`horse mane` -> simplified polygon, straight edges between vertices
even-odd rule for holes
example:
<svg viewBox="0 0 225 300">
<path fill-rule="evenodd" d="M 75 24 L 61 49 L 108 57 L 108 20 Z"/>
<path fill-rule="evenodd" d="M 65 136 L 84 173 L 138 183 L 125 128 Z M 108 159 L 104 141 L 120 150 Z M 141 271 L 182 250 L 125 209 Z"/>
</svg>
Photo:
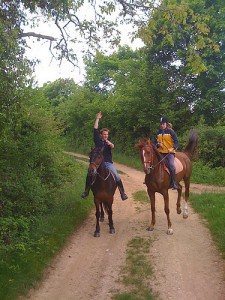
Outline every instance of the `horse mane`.
<svg viewBox="0 0 225 300">
<path fill-rule="evenodd" d="M 158 150 L 155 144 L 152 143 L 152 146 L 154 151 L 156 155 L 158 160 L 160 161 L 162 158 L 162 156 Z"/>
<path fill-rule="evenodd" d="M 150 138 L 142 137 L 144 138 L 141 138 L 135 146 L 136 148 L 140 148 L 140 149 L 145 146 L 152 146 L 153 150 L 156 155 L 158 160 L 161 160 L 162 158 L 162 156 L 158 150 L 156 146 L 153 142 L 151 142 Z"/>
<path fill-rule="evenodd" d="M 196 130 L 194 129 L 189 133 L 188 140 L 188 141 L 183 151 L 189 158 L 196 159 L 198 155 L 198 135 Z"/>
<path fill-rule="evenodd" d="M 142 148 L 144 146 L 152 144 L 151 143 L 151 142 L 150 138 L 142 137 L 142 139 L 141 137 L 136 145 L 135 143 L 135 147 L 138 148 Z"/>
</svg>

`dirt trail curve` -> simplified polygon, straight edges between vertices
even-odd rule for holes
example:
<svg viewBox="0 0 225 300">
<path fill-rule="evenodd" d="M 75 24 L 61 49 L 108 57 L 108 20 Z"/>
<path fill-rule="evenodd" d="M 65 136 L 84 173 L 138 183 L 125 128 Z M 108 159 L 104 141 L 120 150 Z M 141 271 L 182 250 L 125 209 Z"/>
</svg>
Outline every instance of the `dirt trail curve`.
<svg viewBox="0 0 225 300">
<path fill-rule="evenodd" d="M 121 268 L 125 263 L 127 242 L 137 236 L 147 238 L 152 235 L 155 241 L 149 249 L 155 275 L 151 285 L 154 291 L 159 292 L 161 300 L 225 300 L 225 264 L 213 243 L 208 230 L 199 217 L 189 206 L 189 218 L 185 221 L 181 215 L 177 215 L 175 205 L 177 192 L 170 190 L 170 206 L 172 226 L 174 233 L 171 237 L 166 234 L 167 224 L 166 218 L 163 208 L 163 198 L 158 194 L 156 200 L 156 224 L 154 232 L 147 232 L 146 229 L 148 225 L 150 213 L 150 204 L 138 204 L 133 202 L 132 195 L 135 191 L 145 190 L 143 183 L 144 173 L 122 165 L 115 163 L 116 168 L 125 174 L 121 175 L 129 200 L 121 201 L 117 190 L 113 207 L 113 218 L 116 232 L 113 236 L 109 234 L 107 221 L 101 224 L 101 238 L 93 238 L 95 226 L 95 211 L 91 214 L 87 221 L 73 235 L 47 271 L 46 277 L 37 290 L 30 291 L 29 300 L 109 300 L 114 292 L 118 291 L 121 286 L 117 281 Z M 191 191 L 211 190 L 209 186 L 191 185 Z M 85 200 L 81 199 L 80 201 L 91 201 L 90 198 Z"/>
</svg>

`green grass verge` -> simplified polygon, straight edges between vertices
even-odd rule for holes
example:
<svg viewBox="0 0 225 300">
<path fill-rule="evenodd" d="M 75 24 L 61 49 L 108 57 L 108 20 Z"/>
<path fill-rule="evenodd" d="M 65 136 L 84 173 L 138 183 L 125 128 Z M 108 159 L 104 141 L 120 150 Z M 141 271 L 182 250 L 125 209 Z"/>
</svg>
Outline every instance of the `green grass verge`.
<svg viewBox="0 0 225 300">
<path fill-rule="evenodd" d="M 223 194 L 208 193 L 200 194 L 195 194 L 191 193 L 190 200 L 191 205 L 196 212 L 205 220 L 207 221 L 207 225 L 211 233 L 213 239 L 218 247 L 218 248 L 221 253 L 223 258 L 225 259 L 225 195 Z"/>
<path fill-rule="evenodd" d="M 6 247 L 0 249 L 0 254 L 1 258 L 0 263 L 0 299 L 8 300 L 17 299 L 19 295 L 24 295 L 42 278 L 44 270 L 63 246 L 68 238 L 82 223 L 87 217 L 90 211 L 94 206 L 93 201 L 89 200 L 83 200 L 79 197 L 85 184 L 86 168 L 77 164 L 74 176 L 74 182 L 67 185 L 58 193 L 58 197 L 55 201 L 48 213 L 35 220 L 30 231 L 30 236 L 28 242 L 20 248 Z"/>
</svg>

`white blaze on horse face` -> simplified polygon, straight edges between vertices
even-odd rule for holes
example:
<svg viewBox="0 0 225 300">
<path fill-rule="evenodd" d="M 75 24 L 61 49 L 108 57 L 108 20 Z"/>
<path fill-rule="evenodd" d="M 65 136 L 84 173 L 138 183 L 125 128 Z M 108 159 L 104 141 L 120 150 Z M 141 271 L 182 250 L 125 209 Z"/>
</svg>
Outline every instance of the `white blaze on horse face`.
<svg viewBox="0 0 225 300">
<path fill-rule="evenodd" d="M 143 160 L 144 170 L 146 174 L 150 174 L 151 166 L 150 168 L 150 163 L 151 161 L 150 160 L 146 160 L 146 155 L 145 157 L 146 150 L 142 149 L 142 154 Z"/>
<path fill-rule="evenodd" d="M 147 164 L 145 155 L 145 151 L 143 148 L 142 153 L 143 160 L 144 168 L 147 169 Z"/>
</svg>

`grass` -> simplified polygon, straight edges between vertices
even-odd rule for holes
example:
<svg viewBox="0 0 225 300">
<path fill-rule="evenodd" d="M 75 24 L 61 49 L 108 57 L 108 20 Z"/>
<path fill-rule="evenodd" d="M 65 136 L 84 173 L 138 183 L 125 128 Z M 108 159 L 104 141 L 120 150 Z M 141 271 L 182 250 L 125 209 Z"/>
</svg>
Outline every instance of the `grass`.
<svg viewBox="0 0 225 300">
<path fill-rule="evenodd" d="M 122 271 L 121 277 L 120 281 L 126 286 L 129 287 L 129 292 L 124 292 L 115 294 L 112 299 L 115 300 L 152 300 L 157 299 L 157 295 L 153 293 L 149 287 L 148 283 L 153 274 L 152 268 L 149 259 L 149 249 L 151 245 L 151 239 L 145 239 L 137 237 L 129 241 L 127 247 L 127 251 L 126 264 Z"/>
<path fill-rule="evenodd" d="M 149 250 L 152 244 L 152 240 L 150 238 L 146 239 L 140 237 L 136 237 L 129 241 L 127 246 L 126 257 L 126 265 L 122 268 L 121 275 L 119 280 L 125 287 L 125 291 L 127 286 L 129 291 L 118 293 L 113 296 L 113 300 L 153 300 L 158 299 L 158 295 L 154 293 L 149 287 L 149 283 L 153 275 L 153 272 L 149 255 L 150 251 Z M 147 193 L 144 191 L 138 191 L 133 194 L 134 201 L 141 203 L 147 203 L 149 202 Z"/>
<path fill-rule="evenodd" d="M 21 248 L 14 249 L 5 247 L 0 249 L 0 271 L 0 299 L 8 300 L 17 299 L 18 295 L 26 294 L 32 286 L 33 287 L 42 278 L 45 268 L 49 265 L 51 261 L 64 245 L 68 238 L 82 223 L 87 217 L 90 211 L 94 206 L 93 201 L 85 201 L 80 198 L 80 195 L 84 186 L 86 172 L 85 168 L 81 167 L 78 164 L 76 167 L 77 173 L 74 175 L 76 179 L 73 183 L 66 186 L 59 193 L 54 205 L 48 213 L 35 220 L 30 232 L 30 238 L 27 244 Z"/>
<path fill-rule="evenodd" d="M 134 195 L 134 200 L 135 202 L 144 203 L 150 203 L 149 197 L 146 191 L 142 190 L 143 191 L 139 191 L 135 193 L 134 193 L 133 197 Z"/>
<path fill-rule="evenodd" d="M 203 194 L 191 194 L 190 201 L 191 205 L 194 209 L 203 219 L 207 221 L 206 223 L 211 233 L 213 239 L 222 255 L 223 259 L 225 259 L 225 199 L 224 194 L 205 193 Z"/>
</svg>

